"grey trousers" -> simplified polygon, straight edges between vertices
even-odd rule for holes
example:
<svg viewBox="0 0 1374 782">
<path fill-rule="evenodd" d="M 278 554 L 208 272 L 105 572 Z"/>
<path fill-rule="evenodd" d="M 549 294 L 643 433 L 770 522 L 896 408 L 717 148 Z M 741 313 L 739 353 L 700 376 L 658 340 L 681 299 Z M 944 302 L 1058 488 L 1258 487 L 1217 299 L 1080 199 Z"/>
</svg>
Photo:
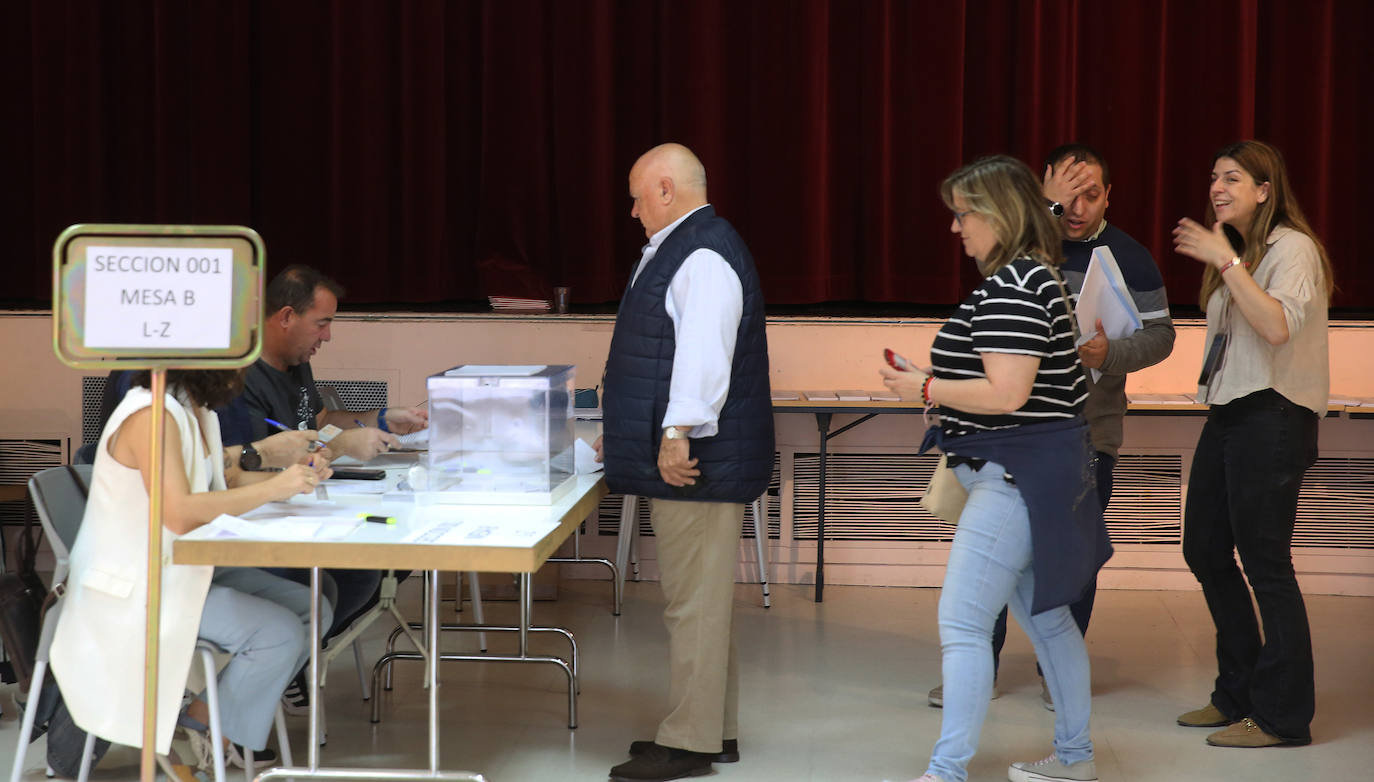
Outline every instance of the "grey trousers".
<svg viewBox="0 0 1374 782">
<path fill-rule="evenodd" d="M 309 657 L 310 588 L 255 568 L 216 568 L 203 610 L 198 636 L 234 655 L 217 679 L 223 734 L 232 741 L 257 751 L 264 749 L 273 724 L 277 704 L 288 682 Z M 327 600 L 320 600 L 320 628 L 328 628 L 333 611 Z"/>
</svg>

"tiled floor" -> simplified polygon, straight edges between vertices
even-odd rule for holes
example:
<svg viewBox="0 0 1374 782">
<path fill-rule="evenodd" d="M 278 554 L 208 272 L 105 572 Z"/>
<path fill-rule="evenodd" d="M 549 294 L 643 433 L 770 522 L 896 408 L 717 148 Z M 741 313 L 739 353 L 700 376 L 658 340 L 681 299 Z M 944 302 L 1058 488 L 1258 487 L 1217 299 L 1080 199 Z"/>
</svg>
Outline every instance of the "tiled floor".
<svg viewBox="0 0 1374 782">
<path fill-rule="evenodd" d="M 940 726 L 940 711 L 926 706 L 925 693 L 940 678 L 935 589 L 828 587 L 824 605 L 815 605 L 808 587 L 774 586 L 773 609 L 762 609 L 756 585 L 736 588 L 742 667 L 741 763 L 716 765 L 715 777 L 736 782 L 907 780 L 922 773 Z M 1089 639 L 1095 692 L 1093 727 L 1099 773 L 1104 782 L 1306 781 L 1353 782 L 1374 779 L 1374 598 L 1309 596 L 1317 664 L 1317 715 L 1310 747 L 1257 750 L 1216 749 L 1204 745 L 1205 730 L 1176 727 L 1174 716 L 1205 702 L 1213 675 L 1212 628 L 1199 592 L 1107 591 L 1100 593 Z M 445 663 L 442 668 L 441 765 L 478 771 L 494 782 L 603 781 L 632 739 L 651 738 L 664 705 L 666 657 L 658 585 L 628 583 L 624 616 L 611 617 L 605 582 L 564 581 L 557 602 L 536 604 L 536 618 L 570 627 L 581 642 L 583 673 L 579 729 L 567 730 L 564 675 L 551 666 Z M 370 725 L 368 704 L 362 702 L 349 656 L 332 669 L 327 697 L 329 740 L 321 755 L 328 765 L 421 767 L 426 761 L 426 700 L 418 664 L 399 668 L 394 692 L 383 693 L 383 722 Z M 1000 699 L 993 703 L 971 771 L 971 780 L 1004 780 L 1009 761 L 1041 758 L 1050 751 L 1051 715 L 1042 708 L 1029 643 L 1013 629 L 1003 661 Z M 9 691 L 0 694 L 0 768 L 8 774 L 17 727 Z M 93 778 L 137 779 L 137 752 L 115 749 Z M 27 780 L 42 780 L 42 740 L 31 748 Z M 489 622 L 513 621 L 514 605 L 487 603 Z M 365 637 L 365 656 L 375 660 L 385 640 L 380 626 Z M 291 718 L 298 758 L 303 758 L 304 718 Z M 413 605 L 420 590 L 414 578 L 401 588 Z M 558 649 L 556 639 L 544 638 L 536 648 Z M 452 648 L 471 647 L 471 641 L 448 640 Z"/>
</svg>

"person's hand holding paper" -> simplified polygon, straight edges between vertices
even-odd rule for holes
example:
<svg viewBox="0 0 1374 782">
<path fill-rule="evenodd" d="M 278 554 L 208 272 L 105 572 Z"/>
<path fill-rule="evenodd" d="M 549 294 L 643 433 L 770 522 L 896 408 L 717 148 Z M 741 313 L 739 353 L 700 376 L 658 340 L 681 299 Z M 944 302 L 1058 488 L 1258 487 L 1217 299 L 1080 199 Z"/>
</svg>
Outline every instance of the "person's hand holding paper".
<svg viewBox="0 0 1374 782">
<path fill-rule="evenodd" d="M 1102 374 L 1098 368 L 1106 357 L 1107 340 L 1126 338 L 1142 327 L 1140 315 L 1113 255 L 1109 247 L 1101 246 L 1094 249 L 1078 298 L 1075 313 L 1082 336 L 1079 342 L 1080 348 L 1087 348 L 1087 356 L 1080 355 L 1091 371 L 1093 380 L 1097 381 Z M 1089 363 L 1096 356 L 1096 366 Z"/>
</svg>

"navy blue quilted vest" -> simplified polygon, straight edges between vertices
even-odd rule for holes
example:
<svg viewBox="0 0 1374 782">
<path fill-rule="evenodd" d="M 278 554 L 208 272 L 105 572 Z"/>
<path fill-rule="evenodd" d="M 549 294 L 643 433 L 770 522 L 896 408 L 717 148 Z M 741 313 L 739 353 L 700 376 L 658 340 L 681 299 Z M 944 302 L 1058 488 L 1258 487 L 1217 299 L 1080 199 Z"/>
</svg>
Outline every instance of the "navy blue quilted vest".
<svg viewBox="0 0 1374 782">
<path fill-rule="evenodd" d="M 605 471 L 611 492 L 667 499 L 749 503 L 766 490 L 773 468 L 774 442 L 763 297 L 751 254 L 732 226 L 707 205 L 684 220 L 664 241 L 632 287 L 628 288 L 620 304 L 606 367 L 603 398 Z M 701 247 L 718 252 L 737 273 L 743 289 L 743 308 L 731 370 L 731 383 L 715 437 L 691 439 L 690 452 L 701 472 L 694 485 L 674 488 L 663 481 L 657 467 L 662 421 L 668 404 L 675 346 L 674 325 L 664 306 L 669 285 L 685 258 Z"/>
</svg>

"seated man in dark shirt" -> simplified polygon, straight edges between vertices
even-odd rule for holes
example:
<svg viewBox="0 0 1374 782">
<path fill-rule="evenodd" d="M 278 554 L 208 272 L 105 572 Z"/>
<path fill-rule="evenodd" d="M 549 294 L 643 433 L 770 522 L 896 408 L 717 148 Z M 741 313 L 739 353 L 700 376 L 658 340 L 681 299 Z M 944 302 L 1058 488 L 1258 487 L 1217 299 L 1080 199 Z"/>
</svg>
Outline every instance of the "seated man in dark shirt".
<svg viewBox="0 0 1374 782">
<path fill-rule="evenodd" d="M 325 410 L 308 361 L 323 344 L 331 339 L 331 325 L 344 288 L 313 268 L 292 264 L 276 275 L 265 289 L 264 324 L 261 357 L 245 371 L 243 394 L 219 413 L 225 445 L 248 443 L 275 430 L 269 420 L 290 429 L 317 430 L 331 423 L 344 430 L 329 442 L 329 452 L 334 456 L 346 455 L 365 462 L 399 444 L 394 433 L 407 433 L 427 427 L 428 415 L 424 409 L 396 407 L 365 411 Z M 345 628 L 374 601 L 382 575 L 380 571 L 328 569 L 323 587 L 335 606 L 334 621 L 324 637 L 329 638 Z M 304 680 L 299 677 L 287 691 L 286 710 L 296 714 L 305 710 Z M 271 569 L 275 573 L 302 583 L 309 583 L 309 571 L 297 569 Z M 256 454 L 250 444 L 244 446 L 241 467 L 255 470 Z"/>
<path fill-rule="evenodd" d="M 308 361 L 331 336 L 331 327 L 343 289 L 340 285 L 312 268 L 293 264 L 275 276 L 266 289 L 262 356 L 246 371 L 244 392 L 240 400 L 246 409 L 253 439 L 259 439 L 273 431 L 268 418 L 292 429 L 320 429 L 330 423 L 345 430 L 328 444 L 333 455 L 349 455 L 363 462 L 399 444 L 393 433 L 407 434 L 427 427 L 428 413 L 422 408 L 393 407 L 366 411 L 325 410 Z"/>
</svg>

